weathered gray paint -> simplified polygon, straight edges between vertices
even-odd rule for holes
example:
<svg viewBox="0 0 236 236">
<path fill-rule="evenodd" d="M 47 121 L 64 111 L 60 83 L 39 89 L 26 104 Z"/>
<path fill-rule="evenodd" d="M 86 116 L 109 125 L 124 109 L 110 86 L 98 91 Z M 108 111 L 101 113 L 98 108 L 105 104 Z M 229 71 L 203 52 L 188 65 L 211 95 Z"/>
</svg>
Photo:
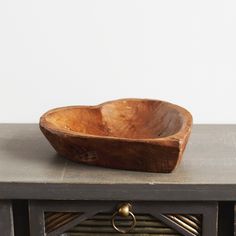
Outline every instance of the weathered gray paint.
<svg viewBox="0 0 236 236">
<path fill-rule="evenodd" d="M 63 158 L 58 156 L 44 137 L 36 124 L 0 124 L 0 199 L 50 199 L 73 200 L 124 200 L 128 199 L 137 200 L 148 200 L 185 201 L 200 200 L 204 201 L 209 200 L 236 200 L 236 125 L 195 125 L 185 154 L 181 163 L 173 173 L 169 174 L 161 174 L 116 170 L 90 166 L 75 163 L 68 161 Z"/>
<path fill-rule="evenodd" d="M 14 228 L 13 221 L 12 206 L 11 201 L 4 200 L 6 201 L 1 200 L 0 203 L 0 235 L 3 236 L 14 236 Z"/>
</svg>

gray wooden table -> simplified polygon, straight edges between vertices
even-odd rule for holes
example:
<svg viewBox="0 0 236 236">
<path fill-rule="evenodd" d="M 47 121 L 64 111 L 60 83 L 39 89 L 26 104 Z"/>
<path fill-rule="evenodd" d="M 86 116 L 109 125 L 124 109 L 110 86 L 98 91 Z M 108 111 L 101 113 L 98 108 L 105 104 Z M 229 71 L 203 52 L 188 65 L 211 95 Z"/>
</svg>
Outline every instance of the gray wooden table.
<svg viewBox="0 0 236 236">
<path fill-rule="evenodd" d="M 20 201 L 20 199 L 25 200 L 96 200 L 123 201 L 129 199 L 133 201 L 184 201 L 225 202 L 225 204 L 236 201 L 236 125 L 194 125 L 190 139 L 182 161 L 173 173 L 169 174 L 160 174 L 118 170 L 89 166 L 68 161 L 57 155 L 53 149 L 41 133 L 37 124 L 0 124 L 0 198 L 2 201 L 12 199 Z"/>
</svg>

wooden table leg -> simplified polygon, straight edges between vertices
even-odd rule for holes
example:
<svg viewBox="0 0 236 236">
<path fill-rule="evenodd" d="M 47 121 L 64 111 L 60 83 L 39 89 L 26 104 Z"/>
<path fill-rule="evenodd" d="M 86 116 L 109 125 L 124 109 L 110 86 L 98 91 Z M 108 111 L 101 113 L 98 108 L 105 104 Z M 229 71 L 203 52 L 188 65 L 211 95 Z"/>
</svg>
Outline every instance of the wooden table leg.
<svg viewBox="0 0 236 236">
<path fill-rule="evenodd" d="M 14 228 L 13 221 L 12 206 L 11 201 L 5 200 L 0 200 L 0 228 L 1 236 L 14 236 Z"/>
</svg>

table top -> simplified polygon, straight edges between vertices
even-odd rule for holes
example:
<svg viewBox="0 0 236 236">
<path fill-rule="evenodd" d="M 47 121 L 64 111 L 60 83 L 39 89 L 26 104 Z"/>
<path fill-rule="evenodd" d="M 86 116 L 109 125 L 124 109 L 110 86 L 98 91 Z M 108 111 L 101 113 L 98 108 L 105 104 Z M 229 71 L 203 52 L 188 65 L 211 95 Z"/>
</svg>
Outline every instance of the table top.
<svg viewBox="0 0 236 236">
<path fill-rule="evenodd" d="M 58 155 L 44 137 L 39 129 L 38 124 L 0 124 L 0 199 L 35 199 L 96 200 L 164 200 L 168 201 L 173 200 L 236 200 L 236 125 L 194 125 L 192 133 L 182 160 L 179 166 L 170 174 L 149 173 L 111 169 L 80 164 L 69 161 Z"/>
</svg>

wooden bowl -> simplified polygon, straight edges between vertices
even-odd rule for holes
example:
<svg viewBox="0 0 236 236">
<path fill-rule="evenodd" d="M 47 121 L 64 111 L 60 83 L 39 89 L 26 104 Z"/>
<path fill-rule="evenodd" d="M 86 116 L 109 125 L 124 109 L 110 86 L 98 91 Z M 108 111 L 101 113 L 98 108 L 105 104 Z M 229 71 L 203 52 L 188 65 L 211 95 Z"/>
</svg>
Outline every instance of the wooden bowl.
<svg viewBox="0 0 236 236">
<path fill-rule="evenodd" d="M 40 119 L 40 127 L 42 131 L 51 144 L 59 154 L 73 161 L 94 165 L 113 168 L 142 171 L 155 172 L 171 172 L 176 166 L 181 158 L 191 131 L 192 121 L 192 116 L 188 111 L 181 107 L 164 101 L 144 99 L 122 99 L 104 103 L 96 106 L 71 106 L 53 109 L 44 114 Z"/>
</svg>

